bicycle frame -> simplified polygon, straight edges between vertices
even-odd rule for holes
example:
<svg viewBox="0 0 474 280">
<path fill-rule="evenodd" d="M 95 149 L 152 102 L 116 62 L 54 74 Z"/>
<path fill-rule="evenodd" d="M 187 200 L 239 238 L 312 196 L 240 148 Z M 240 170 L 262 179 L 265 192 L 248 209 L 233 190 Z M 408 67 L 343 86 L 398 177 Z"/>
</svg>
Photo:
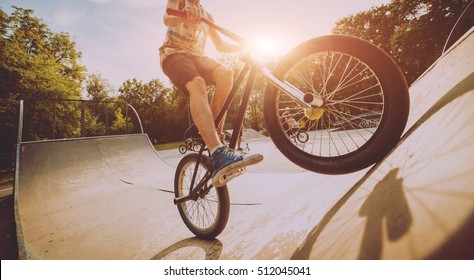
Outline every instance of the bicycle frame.
<svg viewBox="0 0 474 280">
<path fill-rule="evenodd" d="M 254 84 L 256 76 L 259 73 L 273 86 L 286 93 L 303 107 L 308 109 L 321 107 L 324 102 L 322 98 L 312 93 L 304 93 L 291 85 L 281 81 L 272 74 L 270 70 L 261 64 L 248 53 L 241 56 L 241 60 L 245 63 L 236 80 L 233 85 L 233 87 L 215 120 L 215 126 L 217 127 L 227 112 L 246 76 L 248 76 L 242 99 L 237 116 L 234 122 L 233 129 L 229 146 L 231 149 L 235 149 L 242 126 Z M 200 164 L 200 156 L 196 164 L 195 171 L 191 183 L 191 189 L 189 195 L 179 198 L 174 199 L 174 203 L 178 204 L 186 201 L 195 198 L 211 176 L 208 174 L 194 187 L 196 176 L 196 172 Z M 230 39 L 243 46 L 247 44 L 246 40 L 230 31 L 204 18 L 200 18 L 202 22 Z M 186 18 L 186 12 L 167 8 L 167 13 L 170 15 Z M 201 155 L 205 149 L 203 144 L 199 153 Z M 195 127 L 194 123 L 190 128 Z"/>
</svg>

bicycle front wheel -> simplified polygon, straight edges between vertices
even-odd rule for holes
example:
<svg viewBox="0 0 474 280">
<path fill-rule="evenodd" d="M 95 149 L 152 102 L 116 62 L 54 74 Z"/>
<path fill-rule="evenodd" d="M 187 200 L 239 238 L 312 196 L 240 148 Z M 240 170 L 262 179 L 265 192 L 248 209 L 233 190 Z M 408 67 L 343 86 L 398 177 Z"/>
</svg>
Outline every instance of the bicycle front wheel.
<svg viewBox="0 0 474 280">
<path fill-rule="evenodd" d="M 192 149 L 194 150 L 192 151 L 199 152 L 201 148 L 201 144 L 199 143 L 194 143 Z"/>
<path fill-rule="evenodd" d="M 340 174 L 352 172 L 362 169 L 382 159 L 398 142 L 407 122 L 409 109 L 409 98 L 407 85 L 402 73 L 394 61 L 383 51 L 369 42 L 354 37 L 338 35 L 331 35 L 316 38 L 303 43 L 288 53 L 276 67 L 273 73 L 279 79 L 305 93 L 309 93 L 322 97 L 324 104 L 319 108 L 306 108 L 288 94 L 277 89 L 269 84 L 266 89 L 264 104 L 264 115 L 268 131 L 275 144 L 284 155 L 299 166 L 315 172 L 329 174 Z M 285 115 L 291 114 L 310 137 L 304 145 L 297 145 L 291 141 L 290 132 L 285 124 Z"/>
<path fill-rule="evenodd" d="M 205 191 L 201 191 L 195 198 L 177 205 L 180 215 L 188 229 L 199 238 L 204 239 L 212 239 L 219 235 L 224 229 L 228 220 L 230 209 L 230 200 L 227 186 L 223 186 L 218 188 L 215 187 L 209 188 Z M 210 158 L 205 155 L 201 155 L 199 165 L 196 170 L 196 165 L 198 161 L 199 155 L 194 153 L 186 156 L 179 163 L 176 171 L 174 185 L 176 199 L 190 194 L 193 175 L 196 172 L 194 187 L 200 182 L 205 180 L 206 175 L 210 170 L 212 165 Z M 207 179 L 206 186 L 210 186 L 211 182 Z"/>
</svg>

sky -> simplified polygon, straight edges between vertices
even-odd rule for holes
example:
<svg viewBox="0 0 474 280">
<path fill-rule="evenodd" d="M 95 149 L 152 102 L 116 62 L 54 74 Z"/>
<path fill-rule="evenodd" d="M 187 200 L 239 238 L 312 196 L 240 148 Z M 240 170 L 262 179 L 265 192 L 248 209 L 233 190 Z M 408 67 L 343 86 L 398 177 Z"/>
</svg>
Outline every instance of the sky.
<svg viewBox="0 0 474 280">
<path fill-rule="evenodd" d="M 7 14 L 11 14 L 13 5 L 26 9 L 33 9 L 36 17 L 41 18 L 53 32 L 66 32 L 76 44 L 76 49 L 82 52 L 82 64 L 86 66 L 89 74 L 99 73 L 112 84 L 115 89 L 128 79 L 134 78 L 147 82 L 153 79 L 159 79 L 169 86 L 169 80 L 160 69 L 158 50 L 164 40 L 166 31 L 163 21 L 166 0 L 0 0 L 0 6 Z M 300 0 L 286 1 L 264 0 L 201 0 L 202 5 L 213 15 L 216 23 L 253 42 L 264 60 L 268 56 L 278 56 L 299 43 L 317 36 L 329 34 L 336 21 L 344 17 L 390 2 L 390 0 Z M 216 58 L 217 54 L 209 40 L 206 50 L 209 56 Z"/>
</svg>

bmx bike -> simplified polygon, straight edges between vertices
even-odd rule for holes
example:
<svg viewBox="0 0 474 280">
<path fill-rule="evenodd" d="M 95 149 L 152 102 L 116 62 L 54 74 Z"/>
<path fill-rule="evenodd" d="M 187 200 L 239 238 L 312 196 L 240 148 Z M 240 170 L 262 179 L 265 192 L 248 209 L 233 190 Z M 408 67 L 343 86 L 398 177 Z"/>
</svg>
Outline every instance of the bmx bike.
<svg viewBox="0 0 474 280">
<path fill-rule="evenodd" d="M 248 154 L 250 152 L 250 148 L 248 144 L 249 143 L 245 143 L 245 147 L 241 148 L 243 147 L 237 149 L 237 151 L 243 154 Z"/>
<path fill-rule="evenodd" d="M 181 154 L 185 154 L 188 150 L 190 151 L 199 152 L 203 144 L 202 145 L 201 141 L 194 139 L 192 139 L 192 142 L 188 144 L 186 143 L 182 145 L 179 146 L 178 149 Z"/>
<path fill-rule="evenodd" d="M 267 82 L 264 98 L 264 117 L 267 130 L 273 142 L 283 155 L 296 164 L 310 171 L 327 174 L 342 174 L 357 171 L 374 164 L 388 154 L 398 142 L 407 122 L 409 107 L 409 98 L 407 84 L 401 71 L 389 55 L 371 43 L 355 37 L 339 35 L 329 35 L 311 39 L 297 46 L 287 53 L 271 72 L 248 54 L 242 54 L 241 59 L 244 64 L 222 109 L 216 118 L 215 125 L 219 124 L 245 78 L 246 84 L 229 145 L 231 149 L 235 148 L 257 73 L 261 74 Z M 203 239 L 212 239 L 223 231 L 227 223 L 230 210 L 230 200 L 227 186 L 213 187 L 211 183 L 212 164 L 208 153 L 203 145 L 198 153 L 193 153 L 184 157 L 178 165 L 174 180 L 175 197 L 174 202 L 185 224 L 192 233 Z M 288 108 L 299 123 L 304 123 L 308 139 L 304 145 L 295 144 L 285 124 L 283 114 Z M 202 22 L 239 44 L 247 44 L 245 39 L 203 18 Z M 368 113 L 376 117 L 374 127 L 364 128 L 354 124 Z M 186 18 L 186 12 L 168 9 L 167 14 Z M 342 122 L 348 123 L 342 128 L 335 125 Z"/>
</svg>

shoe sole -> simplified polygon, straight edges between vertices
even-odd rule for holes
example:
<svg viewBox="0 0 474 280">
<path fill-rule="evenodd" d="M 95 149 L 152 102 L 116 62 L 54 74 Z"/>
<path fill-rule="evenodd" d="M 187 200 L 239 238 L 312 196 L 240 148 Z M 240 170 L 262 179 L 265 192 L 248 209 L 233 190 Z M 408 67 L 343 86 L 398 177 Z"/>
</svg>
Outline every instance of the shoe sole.
<svg viewBox="0 0 474 280">
<path fill-rule="evenodd" d="M 245 173 L 246 170 L 245 167 L 259 163 L 263 160 L 263 156 L 259 154 L 251 155 L 246 157 L 242 160 L 229 165 L 221 169 L 212 179 L 212 185 L 215 187 L 221 187 L 227 184 L 227 182 Z"/>
</svg>

